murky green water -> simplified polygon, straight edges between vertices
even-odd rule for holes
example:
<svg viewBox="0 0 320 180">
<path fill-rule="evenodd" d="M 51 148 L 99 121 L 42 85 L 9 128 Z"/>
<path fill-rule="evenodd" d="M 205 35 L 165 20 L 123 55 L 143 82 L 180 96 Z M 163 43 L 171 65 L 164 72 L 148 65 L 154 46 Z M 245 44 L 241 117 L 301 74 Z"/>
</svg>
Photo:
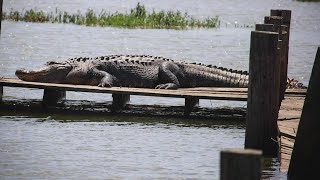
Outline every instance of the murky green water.
<svg viewBox="0 0 320 180">
<path fill-rule="evenodd" d="M 16 114 L 2 112 L 0 119 L 0 179 L 167 179 L 219 179 L 219 153 L 222 148 L 242 148 L 244 143 L 244 124 L 223 122 L 199 123 L 190 123 L 184 119 L 156 118 L 138 118 L 123 116 L 92 117 L 55 115 L 48 113 L 23 116 Z M 90 27 L 62 24 L 43 24 L 3 21 L 0 44 L 0 76 L 13 77 L 16 69 L 24 67 L 31 68 L 39 67 L 47 61 L 77 56 L 97 56 L 111 54 L 147 54 L 194 62 L 218 65 L 233 69 L 248 70 L 249 45 L 251 28 L 234 28 L 235 24 L 251 25 L 263 22 L 263 17 L 269 14 L 271 8 L 292 9 L 292 23 L 289 60 L 289 76 L 298 79 L 307 85 L 317 47 L 320 41 L 320 3 L 303 3 L 289 0 L 283 1 L 255 1 L 251 0 L 245 1 L 236 0 L 226 1 L 146 1 L 141 1 L 149 10 L 157 9 L 186 11 L 198 18 L 218 15 L 222 21 L 220 29 L 201 29 L 180 31 L 172 30 L 125 29 Z M 4 10 L 12 8 L 19 10 L 37 7 L 46 11 L 54 11 L 56 7 L 70 12 L 85 11 L 88 7 L 96 10 L 107 9 L 124 12 L 136 5 L 137 1 L 104 1 L 100 0 L 90 1 L 50 1 L 44 0 L 22 1 L 4 0 Z M 4 98 L 24 98 L 40 99 L 43 94 L 40 90 L 4 88 Z M 133 104 L 183 105 L 183 99 L 154 98 L 133 96 L 131 100 Z M 89 100 L 101 102 L 111 100 L 111 95 L 80 93 L 67 93 L 67 99 Z M 245 106 L 244 102 L 200 101 L 200 105 L 208 107 L 223 106 Z M 273 159 L 264 174 L 277 179 L 285 177 L 277 170 L 277 163 Z"/>
</svg>

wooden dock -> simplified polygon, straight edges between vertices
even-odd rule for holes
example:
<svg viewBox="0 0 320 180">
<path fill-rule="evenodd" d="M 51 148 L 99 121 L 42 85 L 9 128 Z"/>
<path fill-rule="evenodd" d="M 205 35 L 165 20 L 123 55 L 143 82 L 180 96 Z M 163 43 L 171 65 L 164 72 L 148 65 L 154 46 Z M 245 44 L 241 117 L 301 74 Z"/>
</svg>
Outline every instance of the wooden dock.
<svg viewBox="0 0 320 180">
<path fill-rule="evenodd" d="M 29 88 L 44 89 L 43 103 L 53 106 L 60 100 L 65 100 L 65 92 L 67 91 L 88 92 L 112 94 L 113 98 L 113 105 L 116 111 L 123 108 L 130 99 L 130 95 L 147 96 L 167 97 L 176 98 L 185 98 L 185 115 L 188 115 L 192 110 L 199 103 L 199 99 L 223 100 L 234 101 L 247 101 L 247 88 L 222 88 L 208 87 L 186 88 L 181 88 L 177 90 L 165 90 L 161 89 L 141 88 L 117 87 L 113 87 L 109 88 L 93 86 L 85 85 L 58 84 L 50 83 L 30 82 L 22 81 L 18 79 L 14 78 L 2 78 L 0 81 L 0 100 L 2 99 L 3 93 L 3 87 L 14 87 Z M 53 102 L 44 102 L 46 101 L 51 101 Z M 52 101 L 52 96 L 54 99 Z"/>
<path fill-rule="evenodd" d="M 177 90 L 170 90 L 158 89 L 146 88 L 112 87 L 110 88 L 94 86 L 86 85 L 60 84 L 50 83 L 30 82 L 24 81 L 14 78 L 2 78 L 0 81 L 0 86 L 15 87 L 33 88 L 42 89 L 49 89 L 71 91 L 86 92 L 105 93 L 114 94 L 114 93 L 134 95 L 147 96 L 169 97 L 180 98 L 185 98 L 192 97 L 200 99 L 228 100 L 235 101 L 247 101 L 247 88 L 224 88 L 208 87 L 186 88 L 180 88 Z"/>
<path fill-rule="evenodd" d="M 287 172 L 288 170 L 289 165 L 293 148 L 298 127 L 305 98 L 306 93 L 306 89 L 301 89 L 298 94 L 292 94 L 288 97 L 286 93 L 285 99 L 282 102 L 280 108 L 277 122 L 279 131 L 278 136 L 279 151 L 280 169 L 283 172 Z"/>
</svg>

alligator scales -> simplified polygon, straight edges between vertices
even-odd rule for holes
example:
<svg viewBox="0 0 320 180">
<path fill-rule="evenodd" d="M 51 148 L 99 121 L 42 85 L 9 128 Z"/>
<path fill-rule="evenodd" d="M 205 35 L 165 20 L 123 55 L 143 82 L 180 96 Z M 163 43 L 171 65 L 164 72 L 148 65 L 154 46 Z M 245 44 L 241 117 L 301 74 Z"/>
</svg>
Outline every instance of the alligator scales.
<svg viewBox="0 0 320 180">
<path fill-rule="evenodd" d="M 90 85 L 104 87 L 111 87 L 116 86 L 129 87 L 167 89 L 174 89 L 192 87 L 248 87 L 248 73 L 245 71 L 239 71 L 210 65 L 206 65 L 174 61 L 170 59 L 161 57 L 142 55 L 111 55 L 92 58 L 72 58 L 62 62 L 57 62 L 53 61 L 47 62 L 46 66 L 37 70 L 30 70 L 20 69 L 16 71 L 16 75 L 20 80 L 37 82 L 56 83 Z"/>
</svg>

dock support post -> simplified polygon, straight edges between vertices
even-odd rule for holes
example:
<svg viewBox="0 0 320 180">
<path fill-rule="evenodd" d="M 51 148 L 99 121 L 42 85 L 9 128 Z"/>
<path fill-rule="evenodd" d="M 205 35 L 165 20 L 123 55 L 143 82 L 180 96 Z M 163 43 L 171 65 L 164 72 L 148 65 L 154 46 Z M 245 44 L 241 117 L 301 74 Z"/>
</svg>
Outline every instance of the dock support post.
<svg viewBox="0 0 320 180">
<path fill-rule="evenodd" d="M 270 14 L 272 16 L 277 16 L 282 17 L 282 24 L 288 27 L 288 35 L 290 35 L 290 31 L 291 15 L 291 10 L 287 10 L 275 9 L 271 9 Z"/>
<path fill-rule="evenodd" d="M 272 24 L 256 24 L 255 26 L 255 30 L 258 31 L 264 31 L 275 32 L 274 25 Z"/>
<path fill-rule="evenodd" d="M 0 12 L 0 16 L 1 14 L 0 19 L 0 34 L 1 36 L 1 31 L 2 17 L 2 12 L 3 4 L 3 0 L 0 0 L 0 7 L 1 5 L 0 9 L 1 7 Z"/>
<path fill-rule="evenodd" d="M 275 23 L 273 24 L 256 24 L 256 29 L 257 31 L 261 31 L 278 32 L 279 34 L 279 46 L 278 46 L 280 50 L 280 86 L 279 92 L 280 90 L 279 98 L 280 102 L 284 99 L 285 89 L 286 91 L 287 73 L 287 65 L 288 59 L 287 61 L 288 55 L 288 45 L 287 47 L 288 42 L 287 37 L 288 39 L 287 26 L 283 25 L 278 25 L 280 24 L 282 20 L 281 18 L 277 18 L 273 16 L 266 16 L 264 20 L 268 22 L 266 23 Z"/>
<path fill-rule="evenodd" d="M 199 98 L 191 97 L 186 97 L 185 100 L 185 107 L 184 114 L 185 116 L 189 116 L 194 107 L 198 105 L 199 103 Z"/>
<path fill-rule="evenodd" d="M 290 163 L 288 171 L 288 180 L 305 179 L 313 179 L 319 176 L 319 165 L 320 157 L 319 153 L 320 145 L 319 146 L 320 138 L 320 130 L 319 132 L 320 123 L 319 119 L 320 115 L 320 108 L 319 104 L 320 100 L 320 61 L 320 47 L 318 47 L 317 53 L 313 67 L 305 100 L 297 132 Z"/>
<path fill-rule="evenodd" d="M 261 155 L 262 157 L 262 153 L 260 150 L 246 149 L 229 149 L 221 151 L 220 156 L 220 179 L 223 180 L 260 180 L 261 176 L 261 166 L 262 160 Z"/>
<path fill-rule="evenodd" d="M 130 95 L 128 94 L 119 94 L 113 93 L 115 94 L 112 94 L 113 99 L 111 111 L 114 112 L 118 111 L 122 109 L 123 109 L 130 100 Z"/>
<path fill-rule="evenodd" d="M 290 30 L 291 14 L 291 10 L 271 10 L 270 15 L 272 16 L 266 16 L 264 20 L 265 24 L 274 24 L 275 27 L 274 32 L 279 32 L 279 39 L 282 41 L 280 46 L 281 52 L 281 56 L 280 77 L 280 100 L 281 102 L 284 98 L 284 94 L 285 94 L 287 80 L 288 64 L 289 43 Z"/>
<path fill-rule="evenodd" d="M 65 100 L 66 96 L 66 91 L 62 90 L 46 89 L 44 89 L 44 93 L 43 98 L 42 105 L 46 107 L 47 106 L 51 106 L 55 105 L 60 101 L 61 101 Z"/>
<path fill-rule="evenodd" d="M 2 103 L 3 97 L 3 86 L 0 86 L 0 103 Z"/>
<path fill-rule="evenodd" d="M 279 106 L 279 82 L 280 78 L 279 74 L 280 68 L 280 64 L 278 44 L 278 38 L 279 34 L 274 32 L 252 31 L 251 34 L 250 61 L 249 59 L 249 85 L 248 89 L 247 112 L 246 124 L 245 143 L 245 148 L 256 149 L 262 150 L 265 156 L 277 156 L 278 145 L 276 141 L 277 137 L 277 121 Z"/>
<path fill-rule="evenodd" d="M 291 17 L 291 10 L 271 9 L 270 15 L 273 16 L 277 16 L 282 17 L 282 28 L 279 29 L 283 32 L 284 30 L 286 33 L 286 35 L 282 37 L 283 43 L 283 50 L 284 48 L 283 54 L 283 58 L 281 68 L 281 76 L 280 74 L 281 79 L 280 84 L 281 82 L 280 87 L 282 90 L 282 94 L 280 94 L 281 101 L 284 97 L 284 93 L 285 94 L 287 78 L 288 66 L 289 45 Z"/>
</svg>

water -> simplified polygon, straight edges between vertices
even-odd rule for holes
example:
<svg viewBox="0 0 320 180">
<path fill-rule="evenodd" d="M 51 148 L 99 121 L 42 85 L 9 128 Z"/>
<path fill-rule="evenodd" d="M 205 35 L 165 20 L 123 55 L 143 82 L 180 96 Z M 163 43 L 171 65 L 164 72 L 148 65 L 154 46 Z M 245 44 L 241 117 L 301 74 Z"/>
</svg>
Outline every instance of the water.
<svg viewBox="0 0 320 180">
<path fill-rule="evenodd" d="M 0 174 L 4 177 L 25 177 L 29 179 L 44 178 L 56 179 L 103 178 L 114 179 L 118 178 L 139 179 L 182 179 L 186 178 L 205 179 L 217 178 L 218 174 L 219 161 L 217 161 L 218 153 L 222 148 L 237 147 L 244 136 L 244 129 L 235 125 L 204 127 L 184 127 L 185 124 L 143 123 L 113 122 L 116 118 L 107 118 L 108 122 L 81 122 L 63 123 L 52 120 L 44 120 L 40 118 L 20 117 L 2 117 L 0 130 L 1 142 L 1 169 Z M 224 143 L 225 139 L 228 139 L 228 143 Z"/>
<path fill-rule="evenodd" d="M 94 118 L 84 119 L 80 116 L 68 117 L 54 116 L 50 114 L 19 116 L 3 112 L 0 117 L 0 179 L 14 178 L 37 179 L 149 179 L 219 179 L 219 153 L 221 149 L 235 147 L 242 148 L 244 143 L 244 126 L 240 124 L 224 124 L 213 122 L 209 125 L 193 125 L 184 120 L 177 120 L 153 118 L 102 117 L 98 121 Z M 307 84 L 309 79 L 317 47 L 320 41 L 320 3 L 304 3 L 288 0 L 277 0 L 265 1 L 261 0 L 199 1 L 144 1 L 139 1 L 149 9 L 180 10 L 198 18 L 218 15 L 221 21 L 221 29 L 201 29 L 180 31 L 174 30 L 121 29 L 113 28 L 88 27 L 64 24 L 45 24 L 3 21 L 0 45 L 0 76 L 13 77 L 16 68 L 36 68 L 51 60 L 62 60 L 66 58 L 78 56 L 97 56 L 111 54 L 147 54 L 194 62 L 218 65 L 233 69 L 248 70 L 248 64 L 251 28 L 234 28 L 235 24 L 241 25 L 252 25 L 263 22 L 263 17 L 269 14 L 272 8 L 292 9 L 292 23 L 289 58 L 289 76 Z M 99 11 L 103 9 L 125 12 L 136 5 L 137 1 L 83 1 L 77 0 L 70 2 L 60 0 L 50 1 L 44 0 L 22 1 L 4 1 L 4 11 L 14 8 L 18 10 L 36 8 L 51 12 L 57 8 L 71 12 L 84 11 L 89 8 Z M 39 90 L 21 89 L 4 88 L 4 98 L 25 98 L 40 99 L 43 93 Z M 183 105 L 183 99 L 154 98 L 134 96 L 130 102 L 134 104 L 150 104 Z M 91 100 L 102 102 L 112 98 L 108 95 L 68 92 L 67 99 Z M 200 101 L 200 106 L 244 106 L 246 103 L 214 101 Z M 267 175 L 277 179 L 285 177 L 278 170 L 276 161 L 272 160 L 265 171 Z"/>
</svg>

